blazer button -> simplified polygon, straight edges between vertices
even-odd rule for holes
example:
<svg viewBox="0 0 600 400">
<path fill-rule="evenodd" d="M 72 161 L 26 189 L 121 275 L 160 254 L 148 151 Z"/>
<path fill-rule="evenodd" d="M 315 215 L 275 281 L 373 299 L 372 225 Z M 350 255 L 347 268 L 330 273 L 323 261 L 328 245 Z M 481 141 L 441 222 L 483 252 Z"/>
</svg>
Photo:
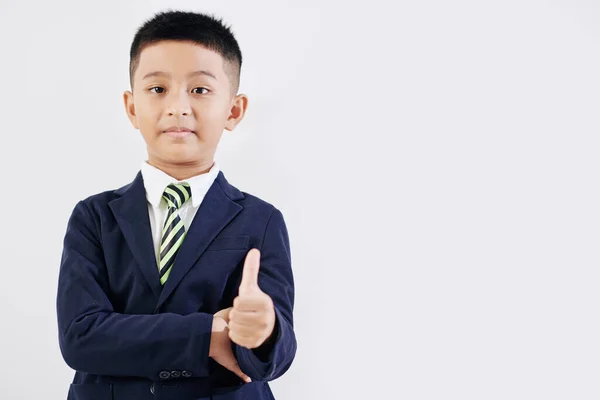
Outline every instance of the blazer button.
<svg viewBox="0 0 600 400">
<path fill-rule="evenodd" d="M 159 373 L 159 377 L 162 379 L 167 379 L 171 377 L 171 373 L 167 371 L 162 371 Z"/>
<path fill-rule="evenodd" d="M 186 378 L 188 378 L 192 376 L 192 373 L 189 371 L 186 370 L 182 371 L 182 376 Z"/>
<path fill-rule="evenodd" d="M 173 378 L 179 378 L 181 376 L 181 372 L 176 370 L 172 370 L 174 371 L 171 371 L 170 376 Z"/>
<path fill-rule="evenodd" d="M 155 385 L 153 382 L 150 387 L 150 392 L 153 394 L 155 394 Z"/>
</svg>

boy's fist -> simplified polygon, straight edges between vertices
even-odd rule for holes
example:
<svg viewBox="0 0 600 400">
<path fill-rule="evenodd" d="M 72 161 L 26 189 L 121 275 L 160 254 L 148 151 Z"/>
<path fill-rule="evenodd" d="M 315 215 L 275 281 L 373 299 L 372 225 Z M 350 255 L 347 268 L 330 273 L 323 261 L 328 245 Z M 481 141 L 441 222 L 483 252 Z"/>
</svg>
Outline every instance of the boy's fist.
<svg viewBox="0 0 600 400">
<path fill-rule="evenodd" d="M 227 320 L 229 327 L 229 338 L 235 343 L 246 348 L 251 349 L 256 348 L 263 344 L 271 335 L 274 329 L 276 316 L 273 302 L 269 295 L 261 291 L 258 285 L 258 277 L 260 265 L 260 251 L 257 249 L 251 249 L 248 253 L 245 260 L 242 279 L 239 288 L 238 296 L 233 300 L 233 307 L 219 312 L 224 312 L 229 315 Z"/>
</svg>

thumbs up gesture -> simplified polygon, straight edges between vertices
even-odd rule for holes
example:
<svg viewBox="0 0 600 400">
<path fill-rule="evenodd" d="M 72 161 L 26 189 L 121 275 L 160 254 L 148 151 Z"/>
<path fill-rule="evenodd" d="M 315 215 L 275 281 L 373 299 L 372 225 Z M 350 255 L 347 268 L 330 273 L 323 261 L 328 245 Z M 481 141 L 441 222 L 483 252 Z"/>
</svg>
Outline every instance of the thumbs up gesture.
<svg viewBox="0 0 600 400">
<path fill-rule="evenodd" d="M 271 335 L 274 329 L 276 319 L 273 301 L 270 296 L 263 292 L 258 285 L 258 278 L 260 266 L 260 251 L 257 249 L 252 249 L 247 253 L 243 269 L 243 274 L 239 289 L 238 296 L 234 299 L 233 304 L 228 316 L 229 334 L 230 340 L 241 346 L 251 349 L 261 346 Z"/>
</svg>

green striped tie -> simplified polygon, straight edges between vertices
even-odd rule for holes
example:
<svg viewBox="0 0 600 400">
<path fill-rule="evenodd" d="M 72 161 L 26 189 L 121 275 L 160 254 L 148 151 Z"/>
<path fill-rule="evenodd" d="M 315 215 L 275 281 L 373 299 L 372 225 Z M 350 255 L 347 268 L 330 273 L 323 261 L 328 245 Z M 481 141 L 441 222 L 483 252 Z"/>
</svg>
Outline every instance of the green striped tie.
<svg viewBox="0 0 600 400">
<path fill-rule="evenodd" d="M 184 224 L 178 214 L 178 210 L 187 200 L 191 198 L 191 190 L 187 181 L 180 184 L 170 184 L 163 194 L 163 198 L 167 201 L 168 209 L 162 233 L 160 249 L 159 276 L 161 284 L 164 285 L 172 269 L 177 252 L 181 245 L 185 236 L 185 231 Z"/>
</svg>

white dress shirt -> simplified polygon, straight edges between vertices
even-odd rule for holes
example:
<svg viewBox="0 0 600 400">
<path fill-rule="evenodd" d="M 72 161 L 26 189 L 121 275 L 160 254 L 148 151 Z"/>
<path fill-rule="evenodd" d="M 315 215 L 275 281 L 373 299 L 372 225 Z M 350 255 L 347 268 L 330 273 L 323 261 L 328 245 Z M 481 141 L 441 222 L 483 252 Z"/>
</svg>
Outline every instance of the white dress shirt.
<svg viewBox="0 0 600 400">
<path fill-rule="evenodd" d="M 191 189 L 192 195 L 191 199 L 187 201 L 179 208 L 178 213 L 184 224 L 185 231 L 187 232 L 198 209 L 207 192 L 212 185 L 220 170 L 219 166 L 215 161 L 209 171 L 203 174 L 197 175 L 182 181 L 179 181 L 157 168 L 144 161 L 141 166 L 141 171 L 145 188 L 148 205 L 148 210 L 157 266 L 159 268 L 159 251 L 163 225 L 167 212 L 167 204 L 162 196 L 167 186 L 172 183 L 180 183 L 185 182 L 189 183 Z"/>
</svg>

